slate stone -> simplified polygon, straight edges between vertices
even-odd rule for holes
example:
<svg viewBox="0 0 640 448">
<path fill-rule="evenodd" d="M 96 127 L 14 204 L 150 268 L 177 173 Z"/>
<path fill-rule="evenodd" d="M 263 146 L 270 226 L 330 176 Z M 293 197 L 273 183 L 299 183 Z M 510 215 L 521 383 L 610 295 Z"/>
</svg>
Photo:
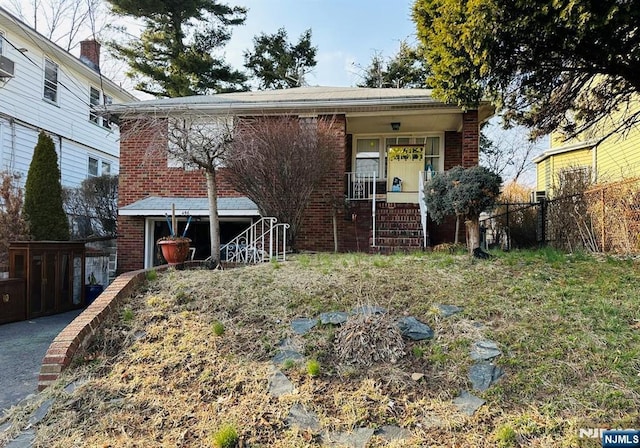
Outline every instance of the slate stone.
<svg viewBox="0 0 640 448">
<path fill-rule="evenodd" d="M 317 433 L 321 428 L 317 417 L 315 413 L 307 411 L 301 404 L 297 403 L 292 406 L 285 422 L 291 427 L 297 427 L 302 430 L 310 430 Z"/>
<path fill-rule="evenodd" d="M 366 448 L 366 447 L 374 433 L 374 428 L 357 428 L 350 432 L 328 432 L 323 435 L 322 439 L 323 445 L 331 447 L 339 447 L 362 448 Z"/>
<path fill-rule="evenodd" d="M 433 338 L 434 334 L 433 330 L 427 325 L 419 321 L 413 316 L 408 316 L 410 317 L 405 317 L 399 320 L 397 324 L 402 336 L 412 339 L 417 341 L 426 339 Z"/>
<path fill-rule="evenodd" d="M 460 411 L 469 416 L 472 416 L 481 406 L 485 404 L 485 401 L 469 393 L 470 392 L 463 391 L 460 396 L 454 399 L 453 402 L 458 408 Z"/>
<path fill-rule="evenodd" d="M 439 314 L 443 317 L 449 317 L 457 313 L 462 312 L 463 308 L 453 305 L 441 304 L 436 305 L 437 309 L 438 307 Z"/>
<path fill-rule="evenodd" d="M 32 447 L 35 440 L 36 435 L 34 429 L 30 429 L 23 432 L 16 438 L 5 445 L 5 448 L 28 448 Z"/>
<path fill-rule="evenodd" d="M 88 381 L 85 379 L 81 379 L 73 381 L 65 386 L 64 391 L 69 394 L 73 393 L 76 389 L 86 383 Z"/>
<path fill-rule="evenodd" d="M 317 322 L 317 319 L 305 318 L 297 318 L 292 321 L 291 326 L 296 334 L 303 335 L 309 332 L 312 328 L 316 326 Z"/>
<path fill-rule="evenodd" d="M 335 325 L 339 325 L 344 324 L 347 320 L 349 315 L 345 312 L 324 312 L 326 313 L 321 313 L 319 317 L 321 324 L 325 325 L 330 324 Z"/>
<path fill-rule="evenodd" d="M 503 375 L 504 371 L 499 367 L 492 363 L 486 362 L 479 362 L 471 366 L 468 377 L 472 384 L 474 390 L 481 391 L 485 391 Z"/>
<path fill-rule="evenodd" d="M 282 365 L 286 360 L 299 361 L 304 360 L 304 356 L 297 351 L 291 350 L 280 350 L 272 359 L 272 363 L 278 366 Z"/>
<path fill-rule="evenodd" d="M 386 309 L 373 305 L 365 305 L 353 309 L 352 314 L 374 315 L 386 313 Z"/>
<path fill-rule="evenodd" d="M 392 425 L 384 425 L 375 431 L 374 434 L 380 437 L 384 440 L 388 442 L 399 441 L 411 438 L 413 434 L 407 429 Z"/>
<path fill-rule="evenodd" d="M 473 360 L 489 360 L 498 356 L 503 353 L 498 349 L 496 342 L 488 340 L 481 340 L 474 343 L 472 347 L 470 355 Z"/>
<path fill-rule="evenodd" d="M 280 370 L 276 370 L 273 374 L 269 380 L 268 393 L 273 396 L 278 397 L 288 394 L 292 393 L 294 390 L 294 386 L 291 382 Z"/>
<path fill-rule="evenodd" d="M 49 411 L 55 400 L 53 399 L 49 399 L 44 402 L 30 417 L 28 421 L 29 425 L 36 425 L 42 421 Z"/>
</svg>

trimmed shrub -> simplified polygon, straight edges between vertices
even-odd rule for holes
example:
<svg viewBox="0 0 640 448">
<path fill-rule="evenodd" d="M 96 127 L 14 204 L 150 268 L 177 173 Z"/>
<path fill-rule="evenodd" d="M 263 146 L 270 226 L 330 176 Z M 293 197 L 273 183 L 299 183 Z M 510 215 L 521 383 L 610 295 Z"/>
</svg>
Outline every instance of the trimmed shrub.
<svg viewBox="0 0 640 448">
<path fill-rule="evenodd" d="M 23 211 L 29 226 L 30 232 L 34 240 L 46 240 L 63 241 L 69 239 L 69 228 L 68 219 L 63 207 L 63 198 L 60 178 L 61 176 L 53 139 L 41 131 L 39 135 L 27 176 L 25 188 L 24 206 Z"/>
</svg>

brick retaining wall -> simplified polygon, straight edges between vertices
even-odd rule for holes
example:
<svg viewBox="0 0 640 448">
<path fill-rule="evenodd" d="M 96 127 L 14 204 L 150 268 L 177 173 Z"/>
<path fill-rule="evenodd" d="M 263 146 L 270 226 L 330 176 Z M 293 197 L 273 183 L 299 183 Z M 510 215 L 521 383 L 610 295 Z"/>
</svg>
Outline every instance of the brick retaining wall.
<svg viewBox="0 0 640 448">
<path fill-rule="evenodd" d="M 38 390 L 42 390 L 55 382 L 63 371 L 68 367 L 78 350 L 87 345 L 102 323 L 109 317 L 111 313 L 115 312 L 125 299 L 131 296 L 138 287 L 146 281 L 146 270 L 138 270 L 125 273 L 117 277 L 97 299 L 69 324 L 52 342 L 43 359 L 38 381 Z M 157 271 L 167 269 L 169 265 L 164 265 L 153 268 Z"/>
</svg>

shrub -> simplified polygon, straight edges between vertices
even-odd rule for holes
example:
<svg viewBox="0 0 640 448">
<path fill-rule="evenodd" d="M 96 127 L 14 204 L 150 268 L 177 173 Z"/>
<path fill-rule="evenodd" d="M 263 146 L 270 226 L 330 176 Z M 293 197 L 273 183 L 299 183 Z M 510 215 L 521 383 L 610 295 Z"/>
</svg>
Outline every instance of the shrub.
<svg viewBox="0 0 640 448">
<path fill-rule="evenodd" d="M 30 232 L 35 240 L 52 240 L 61 241 L 69 239 L 69 228 L 68 219 L 63 207 L 62 187 L 60 181 L 61 176 L 53 140 L 41 130 L 28 173 L 25 186 L 24 209 L 24 215 L 28 222 Z"/>
<path fill-rule="evenodd" d="M 226 424 L 216 432 L 212 436 L 214 448 L 233 448 L 237 446 L 239 439 L 238 433 L 234 426 L 230 424 Z"/>
<path fill-rule="evenodd" d="M 6 265 L 8 262 L 8 247 L 10 241 L 23 240 L 28 239 L 29 233 L 27 223 L 22 214 L 23 202 L 22 190 L 19 185 L 21 177 L 20 174 L 4 171 L 0 173 L 0 265 Z"/>
</svg>

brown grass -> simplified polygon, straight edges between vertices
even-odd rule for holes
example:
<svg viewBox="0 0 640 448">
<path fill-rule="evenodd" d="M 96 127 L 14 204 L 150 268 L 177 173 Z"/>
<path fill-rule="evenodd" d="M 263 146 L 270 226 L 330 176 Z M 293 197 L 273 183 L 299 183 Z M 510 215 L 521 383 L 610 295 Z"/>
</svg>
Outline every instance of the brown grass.
<svg viewBox="0 0 640 448">
<path fill-rule="evenodd" d="M 299 403 L 317 414 L 323 429 L 337 431 L 394 424 L 412 430 L 413 439 L 389 445 L 374 436 L 370 447 L 460 446 L 474 447 L 513 446 L 600 446 L 577 437 L 579 428 L 606 425 L 638 426 L 639 380 L 637 320 L 640 315 L 637 299 L 640 288 L 638 263 L 611 260 L 602 262 L 589 258 L 571 258 L 555 253 L 511 253 L 480 264 L 464 256 L 440 255 L 373 257 L 359 255 L 299 256 L 293 261 L 225 271 L 167 271 L 124 305 L 133 312 L 118 314 L 57 385 L 44 393 L 58 398 L 51 413 L 37 429 L 37 447 L 99 447 L 212 446 L 212 434 L 227 424 L 235 426 L 244 447 L 293 447 L 318 446 L 318 435 L 286 426 L 286 418 L 292 404 Z M 435 339 L 425 342 L 406 342 L 406 355 L 394 363 L 379 363 L 367 368 L 341 364 L 334 350 L 336 328 L 318 325 L 306 336 L 295 336 L 289 324 L 294 317 L 316 317 L 321 311 L 349 310 L 360 304 L 375 304 L 387 308 L 391 316 L 414 315 L 435 329 Z M 468 390 L 469 347 L 480 337 L 496 340 L 504 353 L 497 361 L 507 373 L 498 383 L 480 395 L 488 403 L 470 418 L 460 413 L 451 401 L 463 390 Z M 307 358 L 319 360 L 322 374 L 310 377 L 301 362 L 283 370 L 296 387 L 293 393 L 276 399 L 266 392 L 277 344 L 288 337 L 301 345 Z M 434 306 L 440 302 L 464 307 L 463 313 L 442 319 Z M 62 386 L 79 379 L 86 382 L 70 395 L 62 391 Z M 511 430 L 518 436 L 513 444 L 501 435 Z M 224 335 L 215 335 L 215 322 L 223 323 Z M 19 424 L 26 416 L 15 411 L 11 418 Z M 424 373 L 419 381 L 412 380 L 411 373 Z"/>
</svg>

